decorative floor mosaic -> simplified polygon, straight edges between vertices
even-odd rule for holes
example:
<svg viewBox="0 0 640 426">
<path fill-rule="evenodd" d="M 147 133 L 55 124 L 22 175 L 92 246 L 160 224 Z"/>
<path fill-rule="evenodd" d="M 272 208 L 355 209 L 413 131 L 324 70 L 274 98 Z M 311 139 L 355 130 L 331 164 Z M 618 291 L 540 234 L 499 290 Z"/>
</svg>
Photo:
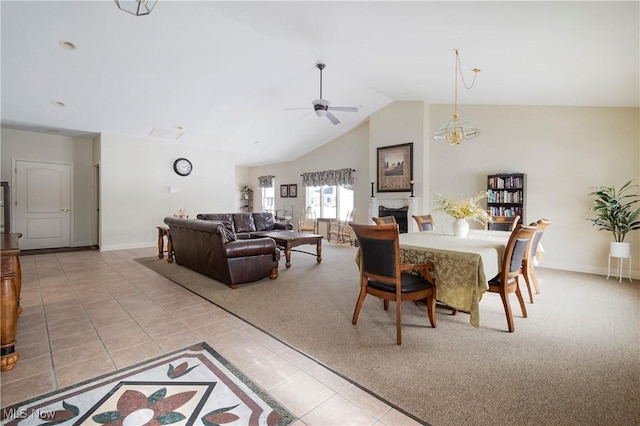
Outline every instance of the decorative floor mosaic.
<svg viewBox="0 0 640 426">
<path fill-rule="evenodd" d="M 200 425 L 207 426 L 231 424 L 254 425 L 288 425 L 297 419 L 204 342 L 131 368 L 124 370 L 26 402 L 2 409 L 1 415 L 2 425 L 96 425 L 117 426 L 140 425 Z"/>
</svg>

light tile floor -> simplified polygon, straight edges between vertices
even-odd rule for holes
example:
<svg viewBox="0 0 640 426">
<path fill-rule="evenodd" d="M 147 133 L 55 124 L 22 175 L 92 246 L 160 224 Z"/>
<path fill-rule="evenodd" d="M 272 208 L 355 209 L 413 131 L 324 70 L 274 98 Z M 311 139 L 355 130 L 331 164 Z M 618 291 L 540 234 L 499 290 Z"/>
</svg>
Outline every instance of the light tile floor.
<svg viewBox="0 0 640 426">
<path fill-rule="evenodd" d="M 21 356 L 15 368 L 0 374 L 0 406 L 4 407 L 105 374 L 204 340 L 269 393 L 299 419 L 294 425 L 419 425 L 416 421 L 302 354 L 229 313 L 137 263 L 132 259 L 157 255 L 157 250 L 150 248 L 107 252 L 89 251 L 21 256 L 22 276 L 21 305 L 24 309 L 19 319 L 16 348 Z"/>
</svg>

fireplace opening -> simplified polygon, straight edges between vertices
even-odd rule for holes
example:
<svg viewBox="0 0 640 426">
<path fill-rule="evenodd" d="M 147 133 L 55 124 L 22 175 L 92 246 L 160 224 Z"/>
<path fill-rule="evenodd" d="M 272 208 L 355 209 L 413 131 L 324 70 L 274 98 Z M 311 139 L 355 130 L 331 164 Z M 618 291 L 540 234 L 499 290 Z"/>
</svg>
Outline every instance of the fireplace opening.
<svg viewBox="0 0 640 426">
<path fill-rule="evenodd" d="M 408 233 L 408 206 L 396 208 L 391 208 L 383 206 L 379 206 L 378 217 L 387 216 L 394 216 L 396 221 L 399 226 L 399 233 Z"/>
</svg>

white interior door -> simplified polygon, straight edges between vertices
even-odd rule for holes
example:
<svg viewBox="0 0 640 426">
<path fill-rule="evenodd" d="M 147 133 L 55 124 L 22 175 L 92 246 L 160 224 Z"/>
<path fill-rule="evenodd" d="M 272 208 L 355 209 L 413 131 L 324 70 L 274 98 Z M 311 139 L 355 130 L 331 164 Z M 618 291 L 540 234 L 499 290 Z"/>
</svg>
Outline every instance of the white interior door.
<svg viewBox="0 0 640 426">
<path fill-rule="evenodd" d="M 32 249 L 66 247 L 70 247 L 71 195 L 70 165 L 40 162 L 16 161 L 15 197 L 14 214 L 15 225 L 12 224 L 12 232 L 20 232 L 24 235 L 20 240 L 20 249 Z"/>
</svg>

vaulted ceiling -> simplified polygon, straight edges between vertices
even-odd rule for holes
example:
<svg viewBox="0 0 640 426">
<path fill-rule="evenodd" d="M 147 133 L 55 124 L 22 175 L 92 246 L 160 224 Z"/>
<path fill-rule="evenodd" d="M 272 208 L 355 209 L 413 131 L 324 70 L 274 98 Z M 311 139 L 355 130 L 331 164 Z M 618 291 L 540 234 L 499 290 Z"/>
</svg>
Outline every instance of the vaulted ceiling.
<svg viewBox="0 0 640 426">
<path fill-rule="evenodd" d="M 456 47 L 460 52 L 462 74 L 469 85 L 473 68 L 481 68 L 473 90 L 465 90 L 459 81 L 459 103 L 463 112 L 465 104 L 639 107 L 640 10 L 638 1 L 487 2 L 481 1 L 296 1 L 159 1 L 150 15 L 138 17 L 122 12 L 112 0 L 101 1 L 1 1 L 1 118 L 3 127 L 81 136 L 104 133 L 172 140 L 179 144 L 199 144 L 236 153 L 240 166 L 293 160 L 367 121 L 370 114 L 394 101 L 417 100 L 433 104 L 453 104 Z M 318 61 L 324 62 L 322 95 L 333 106 L 357 106 L 358 112 L 336 112 L 340 125 L 313 114 L 311 102 L 319 97 Z M 68 51 L 61 42 L 73 43 L 77 49 Z"/>
</svg>

